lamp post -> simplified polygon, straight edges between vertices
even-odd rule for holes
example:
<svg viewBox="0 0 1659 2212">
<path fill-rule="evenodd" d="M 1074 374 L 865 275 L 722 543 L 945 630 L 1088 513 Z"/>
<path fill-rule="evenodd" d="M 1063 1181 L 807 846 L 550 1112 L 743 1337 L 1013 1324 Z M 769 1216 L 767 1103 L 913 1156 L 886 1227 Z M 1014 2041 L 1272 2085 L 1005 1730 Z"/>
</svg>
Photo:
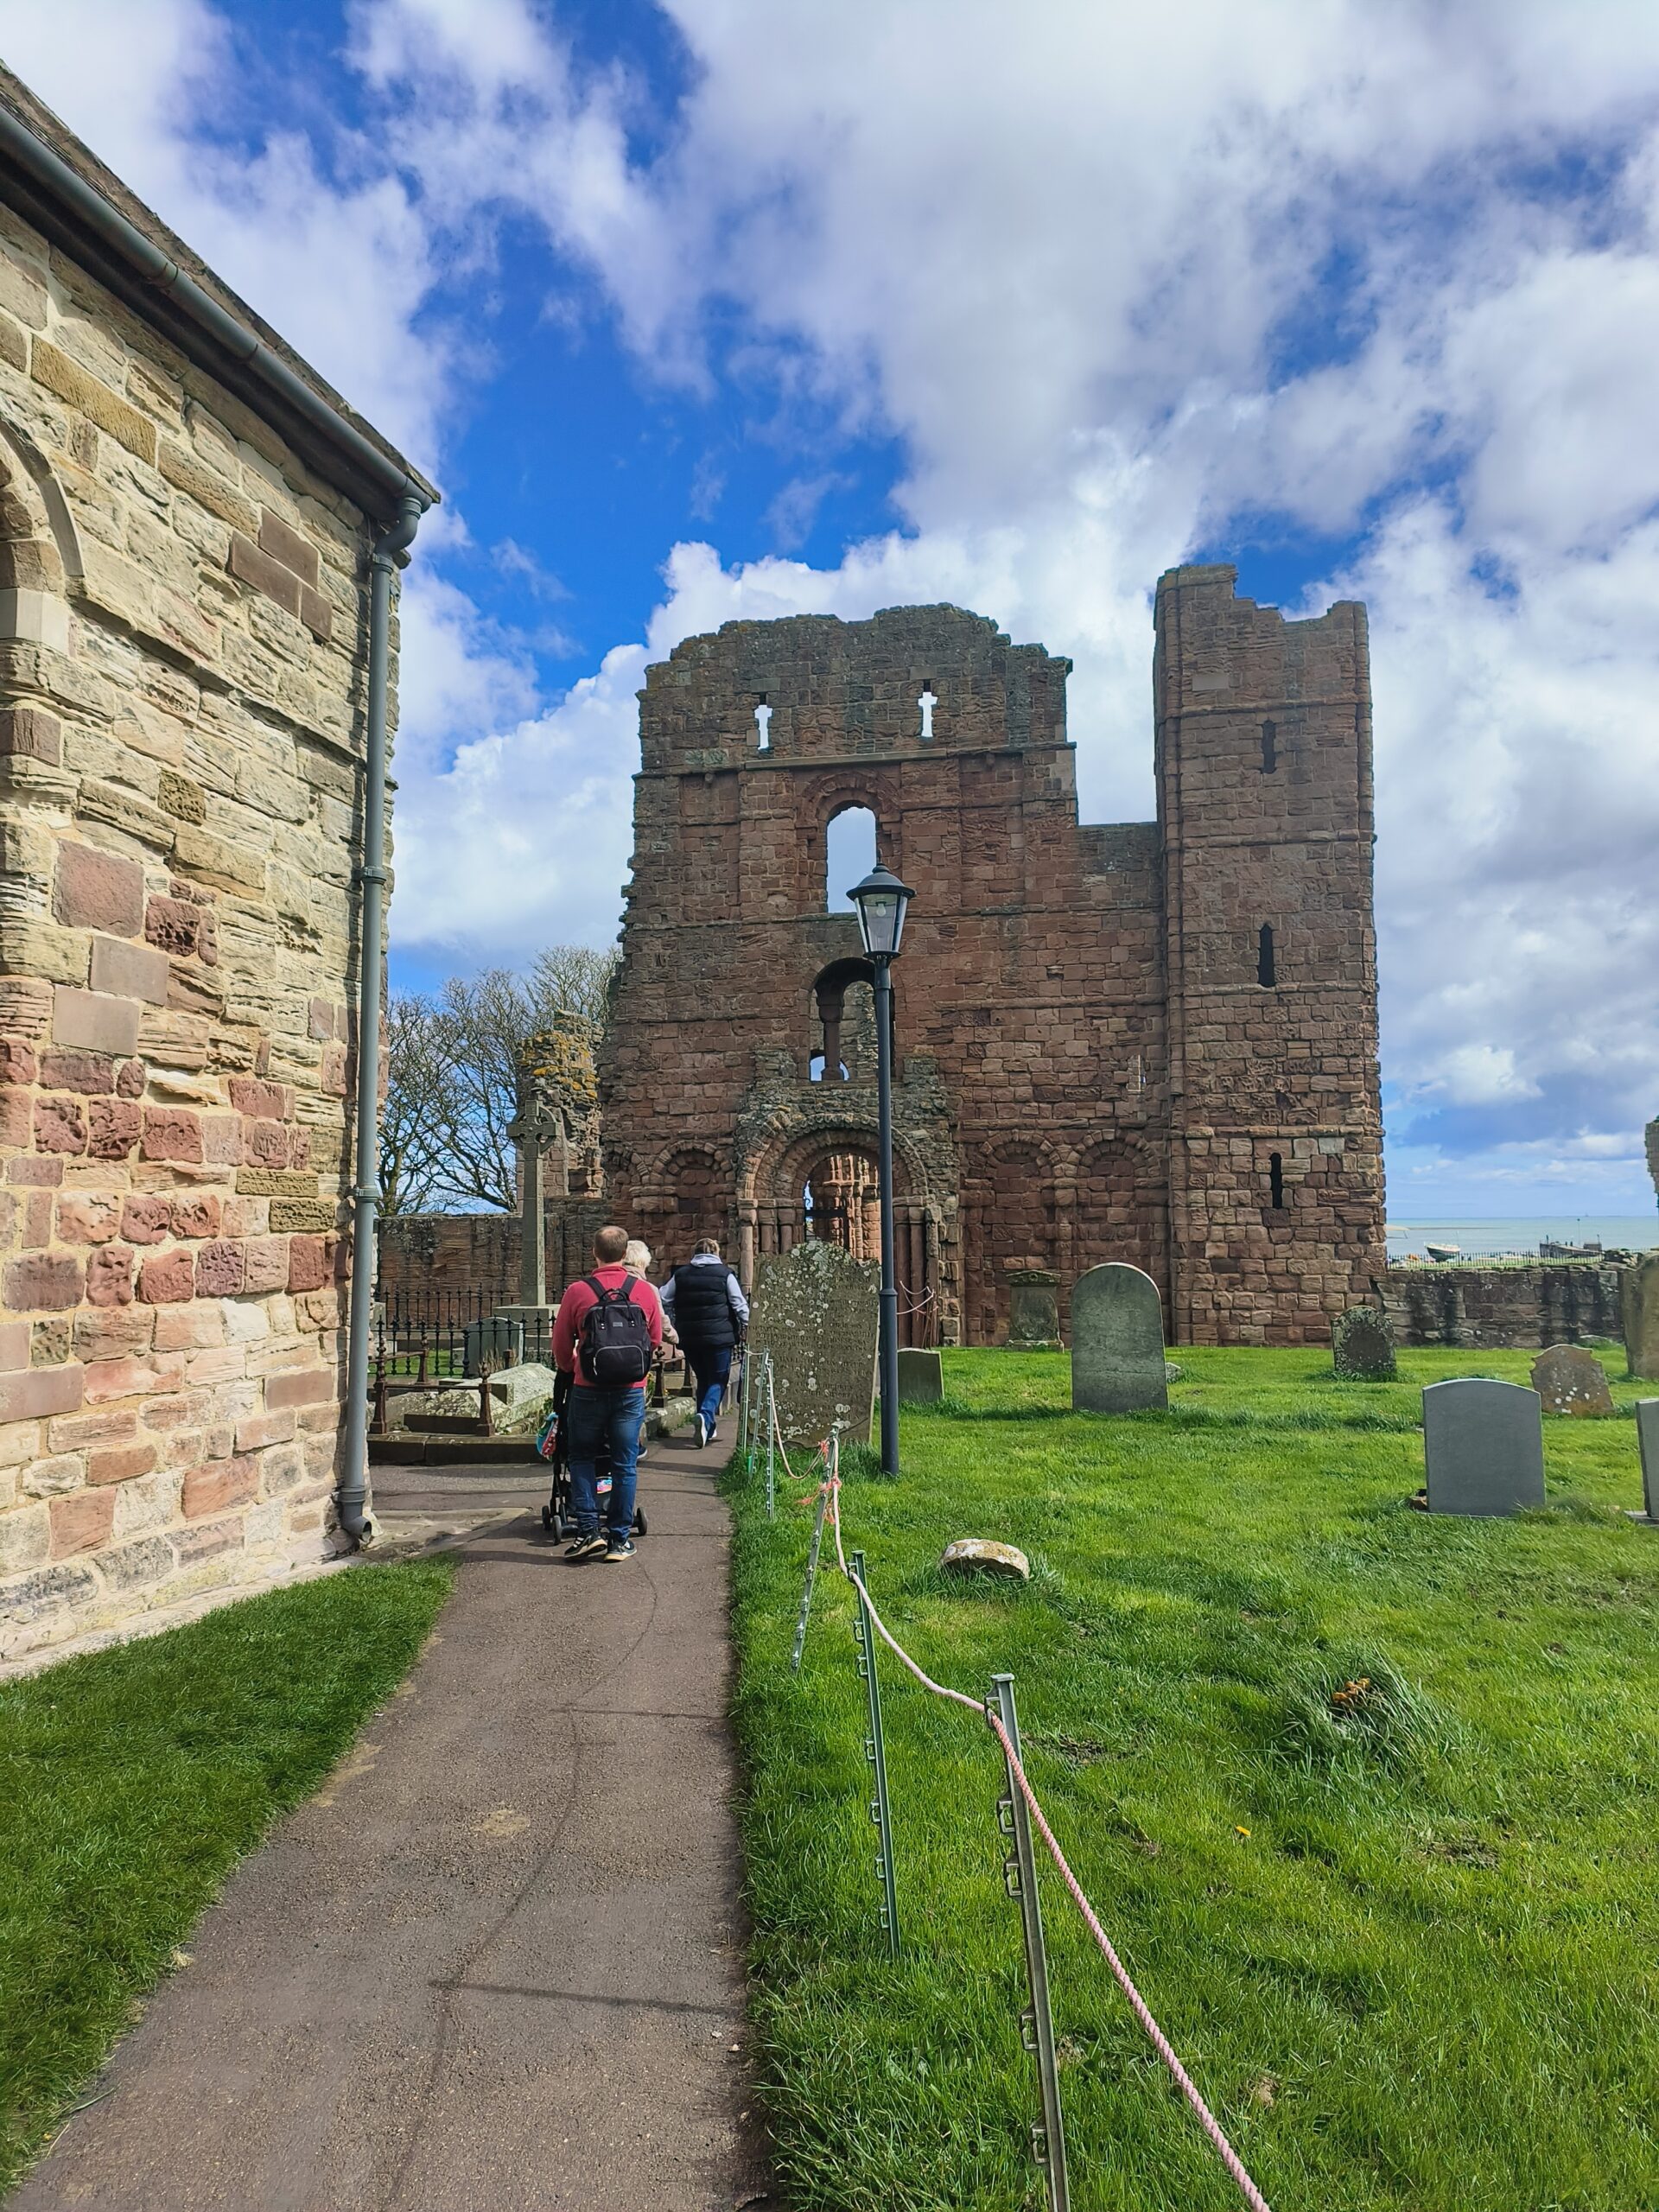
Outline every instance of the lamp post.
<svg viewBox="0 0 1659 2212">
<path fill-rule="evenodd" d="M 892 1128 L 892 1007 L 889 967 L 899 950 L 912 890 L 878 861 L 869 874 L 849 893 L 856 908 L 864 949 L 873 965 L 878 1072 L 879 1186 L 880 1225 L 880 1378 L 882 1467 L 888 1476 L 898 1473 L 897 1292 L 895 1284 Z"/>
</svg>

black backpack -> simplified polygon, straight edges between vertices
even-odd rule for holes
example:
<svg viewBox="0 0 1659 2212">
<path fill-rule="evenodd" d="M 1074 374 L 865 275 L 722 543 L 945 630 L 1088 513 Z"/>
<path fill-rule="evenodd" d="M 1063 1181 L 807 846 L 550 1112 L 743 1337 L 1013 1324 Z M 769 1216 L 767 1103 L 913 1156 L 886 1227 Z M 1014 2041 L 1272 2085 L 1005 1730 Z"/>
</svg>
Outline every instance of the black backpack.
<svg viewBox="0 0 1659 2212">
<path fill-rule="evenodd" d="M 595 1297 L 582 1319 L 581 1359 L 582 1372 L 589 1382 L 601 1387 L 626 1387 L 644 1382 L 649 1371 L 652 1350 L 647 1313 L 631 1299 L 632 1277 L 627 1277 L 617 1290 L 608 1290 L 592 1276 L 583 1279 Z"/>
</svg>

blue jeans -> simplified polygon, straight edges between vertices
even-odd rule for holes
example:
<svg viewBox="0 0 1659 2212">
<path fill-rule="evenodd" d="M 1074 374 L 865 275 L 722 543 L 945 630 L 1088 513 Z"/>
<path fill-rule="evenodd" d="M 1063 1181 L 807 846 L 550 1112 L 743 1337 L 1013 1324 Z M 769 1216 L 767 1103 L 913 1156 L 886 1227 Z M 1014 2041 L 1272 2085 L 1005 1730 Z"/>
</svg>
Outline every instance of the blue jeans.
<svg viewBox="0 0 1659 2212">
<path fill-rule="evenodd" d="M 696 1381 L 697 1410 L 711 1431 L 718 1416 L 734 1355 L 734 1346 L 687 1345 L 683 1348 Z"/>
<path fill-rule="evenodd" d="M 594 1461 L 599 1450 L 608 1444 L 612 1484 L 606 1517 L 607 1535 L 615 1542 L 632 1536 L 635 1509 L 637 1452 L 646 1405 L 644 1385 L 616 1387 L 577 1387 L 571 1389 L 567 1414 L 573 1516 L 579 1536 L 597 1535 L 600 1519 Z"/>
</svg>

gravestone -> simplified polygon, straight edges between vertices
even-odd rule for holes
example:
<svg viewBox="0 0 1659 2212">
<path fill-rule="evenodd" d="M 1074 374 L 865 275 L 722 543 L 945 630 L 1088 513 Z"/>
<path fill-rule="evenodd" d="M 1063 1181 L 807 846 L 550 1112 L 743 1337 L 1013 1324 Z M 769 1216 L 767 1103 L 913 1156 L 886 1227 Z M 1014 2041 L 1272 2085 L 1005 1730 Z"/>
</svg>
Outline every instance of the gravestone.
<svg viewBox="0 0 1659 2212">
<path fill-rule="evenodd" d="M 1126 1263 L 1111 1262 L 1088 1270 L 1074 1285 L 1071 1304 L 1072 1403 L 1075 1409 L 1116 1413 L 1151 1408 L 1167 1409 L 1167 1390 L 1160 1298 L 1155 1283 L 1141 1270 Z"/>
<path fill-rule="evenodd" d="M 1586 1417 L 1612 1415 L 1614 1407 L 1605 1374 L 1594 1353 L 1584 1348 L 1563 1344 L 1546 1349 L 1531 1364 L 1530 1379 L 1533 1389 L 1538 1392 L 1545 1413 Z"/>
<path fill-rule="evenodd" d="M 1010 1296 L 1009 1348 L 1057 1346 L 1060 1340 L 1058 1310 L 1058 1275 L 1045 1270 L 1027 1269 L 1013 1272 L 1007 1277 Z"/>
<path fill-rule="evenodd" d="M 1637 1401 L 1636 1414 L 1643 1478 L 1645 1518 L 1659 1525 L 1659 1398 Z"/>
<path fill-rule="evenodd" d="M 1395 1349 L 1392 1329 L 1387 1316 L 1375 1306 L 1364 1306 L 1348 1308 L 1338 1316 L 1332 1326 L 1333 1370 L 1339 1379 L 1366 1381 L 1395 1380 L 1396 1374 Z"/>
<path fill-rule="evenodd" d="M 1541 1407 L 1538 1393 L 1525 1387 L 1492 1380 L 1465 1378 L 1429 1385 L 1421 1392 L 1428 1509 L 1433 1511 L 1472 1516 L 1502 1516 L 1544 1503 Z"/>
<path fill-rule="evenodd" d="M 843 1440 L 869 1443 L 874 1406 L 879 1320 L 880 1268 L 875 1263 L 855 1261 L 839 1244 L 810 1237 L 787 1254 L 763 1255 L 758 1262 L 748 1355 L 758 1377 L 766 1354 L 771 1353 L 779 1421 L 787 1443 L 816 1445 L 837 1427 Z"/>
<path fill-rule="evenodd" d="M 900 1403 L 936 1403 L 943 1398 L 942 1355 L 936 1350 L 900 1348 L 898 1352 L 898 1396 Z"/>
<path fill-rule="evenodd" d="M 1622 1324 L 1627 1357 L 1627 1373 L 1633 1378 L 1659 1379 L 1659 1252 L 1654 1252 L 1622 1271 L 1621 1291 Z"/>
<path fill-rule="evenodd" d="M 478 1377 L 486 1359 L 497 1368 L 507 1368 L 523 1362 L 524 1349 L 524 1329 L 523 1322 L 501 1313 L 467 1324 L 463 1332 L 463 1375 L 467 1377 Z"/>
</svg>

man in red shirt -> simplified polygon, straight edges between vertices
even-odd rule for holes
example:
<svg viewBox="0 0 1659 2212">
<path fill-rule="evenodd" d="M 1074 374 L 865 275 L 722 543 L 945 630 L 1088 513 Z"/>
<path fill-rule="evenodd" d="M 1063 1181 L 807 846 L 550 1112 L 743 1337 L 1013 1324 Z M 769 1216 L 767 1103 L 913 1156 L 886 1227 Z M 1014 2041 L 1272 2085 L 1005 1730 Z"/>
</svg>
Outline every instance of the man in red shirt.
<svg viewBox="0 0 1659 2212">
<path fill-rule="evenodd" d="M 555 1365 L 573 1378 L 565 1415 L 575 1537 L 564 1556 L 577 1561 L 598 1557 L 618 1562 L 632 1557 L 637 1456 L 645 1405 L 645 1380 L 652 1352 L 663 1340 L 663 1312 L 655 1287 L 626 1269 L 627 1231 L 608 1225 L 594 1237 L 593 1273 L 570 1285 L 562 1299 L 551 1339 Z M 608 1441 L 612 1479 L 605 1535 L 601 1535 L 595 1454 Z M 619 1367 L 625 1373 L 637 1364 L 638 1380 L 609 1379 Z"/>
</svg>

